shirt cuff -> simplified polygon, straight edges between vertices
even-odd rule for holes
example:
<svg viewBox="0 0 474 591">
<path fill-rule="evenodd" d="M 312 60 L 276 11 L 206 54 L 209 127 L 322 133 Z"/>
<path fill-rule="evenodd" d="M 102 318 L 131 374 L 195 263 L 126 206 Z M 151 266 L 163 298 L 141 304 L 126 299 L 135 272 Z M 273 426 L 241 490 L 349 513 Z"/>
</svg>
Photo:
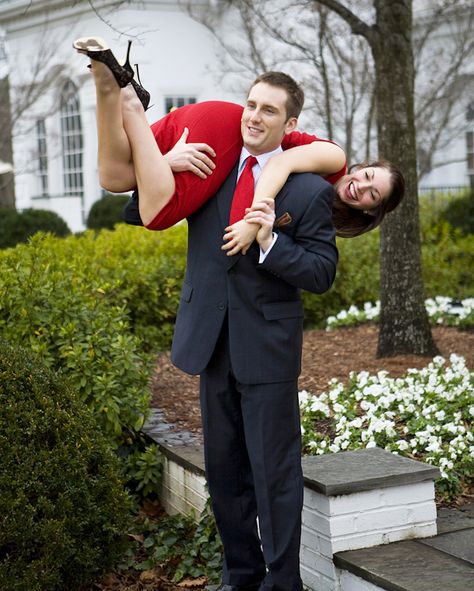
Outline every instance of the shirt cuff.
<svg viewBox="0 0 474 591">
<path fill-rule="evenodd" d="M 273 232 L 273 238 L 272 242 L 268 248 L 265 252 L 260 248 L 259 264 L 263 263 L 269 253 L 273 247 L 278 237 L 278 233 Z"/>
</svg>

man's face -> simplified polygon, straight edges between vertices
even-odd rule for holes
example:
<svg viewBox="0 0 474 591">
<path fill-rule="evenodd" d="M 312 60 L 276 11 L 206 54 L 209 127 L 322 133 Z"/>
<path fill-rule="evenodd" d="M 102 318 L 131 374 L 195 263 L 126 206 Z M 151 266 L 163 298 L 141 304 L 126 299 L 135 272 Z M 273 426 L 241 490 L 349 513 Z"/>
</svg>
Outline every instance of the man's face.
<svg viewBox="0 0 474 591">
<path fill-rule="evenodd" d="M 241 131 L 244 145 L 251 154 L 256 156 L 272 151 L 280 145 L 284 135 L 294 130 L 298 120 L 294 117 L 287 120 L 286 106 L 287 94 L 284 89 L 270 85 L 264 82 L 259 82 L 251 88 L 242 116 Z"/>
</svg>

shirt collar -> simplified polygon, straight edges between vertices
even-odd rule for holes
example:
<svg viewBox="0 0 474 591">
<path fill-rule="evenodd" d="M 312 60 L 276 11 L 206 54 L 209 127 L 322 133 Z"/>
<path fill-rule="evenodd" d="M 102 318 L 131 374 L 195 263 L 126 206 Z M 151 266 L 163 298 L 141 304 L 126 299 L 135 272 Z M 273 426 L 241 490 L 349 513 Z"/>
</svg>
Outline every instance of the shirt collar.
<svg viewBox="0 0 474 591">
<path fill-rule="evenodd" d="M 281 146 L 278 146 L 277 148 L 269 152 L 256 156 L 259 167 L 262 169 L 270 158 L 275 155 L 283 151 Z M 240 155 L 238 172 L 241 172 L 247 158 L 251 155 L 249 151 L 244 147 L 242 147 L 241 155 Z"/>
</svg>

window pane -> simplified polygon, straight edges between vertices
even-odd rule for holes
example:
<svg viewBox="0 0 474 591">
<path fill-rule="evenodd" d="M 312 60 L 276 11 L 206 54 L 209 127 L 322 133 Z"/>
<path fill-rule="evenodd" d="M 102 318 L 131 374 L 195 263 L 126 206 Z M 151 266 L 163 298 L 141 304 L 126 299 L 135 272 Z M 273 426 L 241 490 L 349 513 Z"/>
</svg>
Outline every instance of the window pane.
<svg viewBox="0 0 474 591">
<path fill-rule="evenodd" d="M 79 101 L 76 86 L 69 80 L 64 87 L 61 98 L 61 132 L 63 159 L 63 176 L 64 190 L 65 194 L 83 195 L 82 151 L 83 143 Z"/>
</svg>

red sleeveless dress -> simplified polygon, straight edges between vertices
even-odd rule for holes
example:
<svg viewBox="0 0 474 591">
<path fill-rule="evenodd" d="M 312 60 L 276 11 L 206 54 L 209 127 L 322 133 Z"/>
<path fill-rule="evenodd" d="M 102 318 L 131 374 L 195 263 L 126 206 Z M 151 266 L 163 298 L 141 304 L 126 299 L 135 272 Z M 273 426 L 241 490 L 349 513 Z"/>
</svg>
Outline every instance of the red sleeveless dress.
<svg viewBox="0 0 474 591">
<path fill-rule="evenodd" d="M 147 225 L 147 229 L 160 230 L 170 227 L 194 212 L 216 193 L 230 173 L 238 160 L 242 149 L 241 122 L 243 107 L 233 103 L 218 101 L 207 101 L 178 108 L 150 126 L 160 149 L 164 153 L 169 152 L 181 136 L 186 126 L 189 130 L 187 143 L 200 142 L 209 144 L 216 152 L 214 160 L 216 167 L 212 174 L 205 179 L 200 178 L 192 172 L 180 172 L 175 174 L 176 190 L 166 205 L 152 221 Z M 285 136 L 281 148 L 286 149 L 319 141 L 328 141 L 312 135 L 295 131 Z M 327 181 L 333 184 L 345 173 L 345 166 L 339 172 L 325 177 Z"/>
</svg>

